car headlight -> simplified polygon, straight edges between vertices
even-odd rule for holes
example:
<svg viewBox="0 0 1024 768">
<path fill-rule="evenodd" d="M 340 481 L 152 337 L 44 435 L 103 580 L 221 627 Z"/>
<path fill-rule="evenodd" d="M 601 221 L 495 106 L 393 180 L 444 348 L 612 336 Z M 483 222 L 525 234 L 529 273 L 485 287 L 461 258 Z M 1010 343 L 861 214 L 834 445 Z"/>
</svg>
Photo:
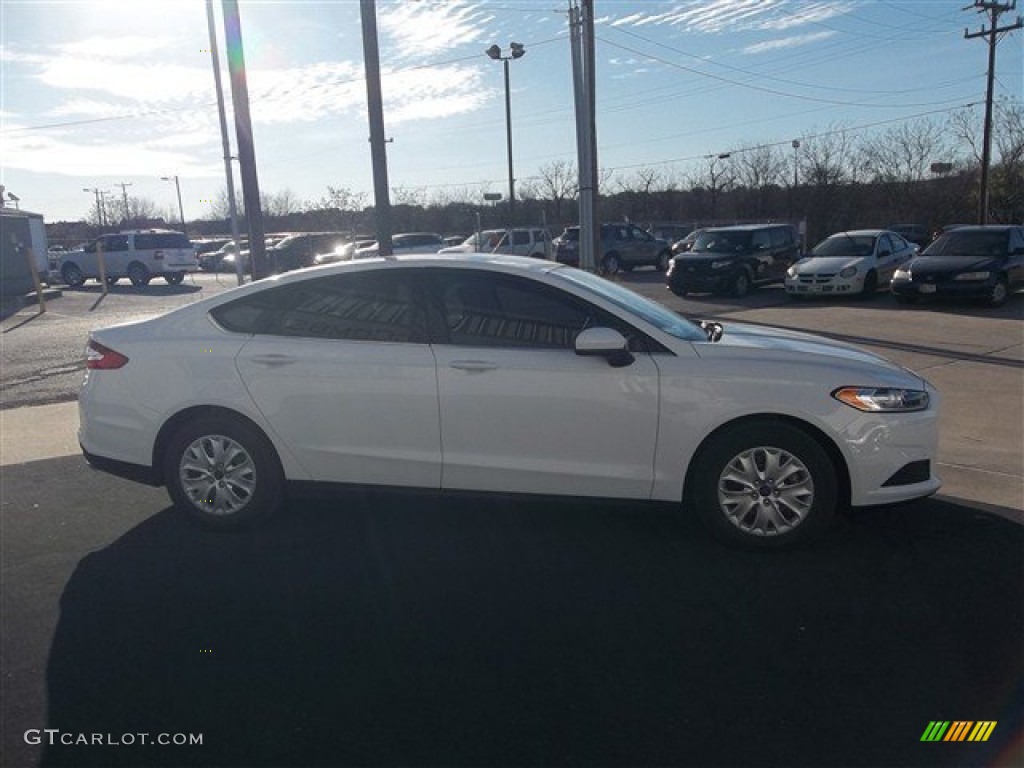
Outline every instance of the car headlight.
<svg viewBox="0 0 1024 768">
<path fill-rule="evenodd" d="M 909 269 L 898 268 L 894 273 L 893 279 L 898 280 L 908 280 L 912 277 L 911 273 Z"/>
<path fill-rule="evenodd" d="M 974 272 L 961 273 L 953 278 L 956 281 L 981 281 L 989 279 L 991 272 L 987 271 L 978 271 Z"/>
<path fill-rule="evenodd" d="M 720 260 L 714 261 L 710 265 L 712 269 L 719 269 L 728 267 L 733 264 L 733 260 Z"/>
<path fill-rule="evenodd" d="M 849 266 L 840 271 L 839 276 L 843 278 L 847 278 L 852 277 L 857 274 L 857 266 Z"/>
<path fill-rule="evenodd" d="M 792 278 L 797 277 L 797 271 L 795 266 L 790 266 L 787 270 L 787 275 Z"/>
<path fill-rule="evenodd" d="M 833 392 L 832 396 L 841 402 L 863 412 L 908 412 L 925 410 L 929 403 L 929 396 L 926 391 L 894 388 L 844 387 Z"/>
</svg>

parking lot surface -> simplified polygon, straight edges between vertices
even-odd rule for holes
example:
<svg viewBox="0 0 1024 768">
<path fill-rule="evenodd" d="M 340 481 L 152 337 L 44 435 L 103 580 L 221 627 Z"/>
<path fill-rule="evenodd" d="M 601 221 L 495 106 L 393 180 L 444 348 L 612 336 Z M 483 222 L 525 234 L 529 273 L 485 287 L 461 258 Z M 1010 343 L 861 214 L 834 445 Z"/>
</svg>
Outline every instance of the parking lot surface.
<svg viewBox="0 0 1024 768">
<path fill-rule="evenodd" d="M 788 304 L 780 289 L 763 289 L 742 300 L 668 295 L 658 275 L 644 269 L 623 278 L 630 286 L 689 316 L 802 328 L 861 344 L 920 371 L 943 391 L 942 496 L 907 505 L 846 514 L 820 546 L 783 554 L 738 552 L 717 545 L 678 506 L 354 490 L 329 500 L 296 498 L 268 525 L 234 536 L 197 531 L 170 507 L 164 492 L 91 471 L 77 453 L 75 395 L 82 375 L 81 352 L 88 328 L 160 311 L 231 286 L 205 274 L 179 287 L 120 288 L 97 304 L 99 290 L 68 291 L 39 317 L 29 308 L 4 319 L 2 438 L 3 698 L 2 765 L 595 765 L 1023 765 L 1024 528 L 1022 520 L 1023 296 L 995 311 L 966 306 L 897 307 L 886 295 L 868 302 Z M 924 743 L 920 735 L 933 720 L 996 721 L 988 743 Z M 24 732 L 48 728 L 67 734 L 102 734 L 119 745 L 31 744 Z M 126 744 L 124 734 L 202 734 L 202 745 Z"/>
</svg>

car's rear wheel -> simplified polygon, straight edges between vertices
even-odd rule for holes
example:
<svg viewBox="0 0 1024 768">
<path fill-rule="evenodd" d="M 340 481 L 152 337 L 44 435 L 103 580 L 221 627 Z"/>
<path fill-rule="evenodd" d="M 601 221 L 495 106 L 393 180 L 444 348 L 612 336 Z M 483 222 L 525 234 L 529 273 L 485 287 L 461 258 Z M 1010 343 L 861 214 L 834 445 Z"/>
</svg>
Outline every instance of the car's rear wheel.
<svg viewBox="0 0 1024 768">
<path fill-rule="evenodd" d="M 61 270 L 61 275 L 64 282 L 70 287 L 81 287 L 85 282 L 85 276 L 81 269 L 74 263 L 66 263 Z"/>
<path fill-rule="evenodd" d="M 174 272 L 172 273 L 168 273 L 164 275 L 164 278 L 168 284 L 173 285 L 178 285 L 182 283 L 185 275 L 185 273 L 181 272 Z"/>
<path fill-rule="evenodd" d="M 670 251 L 662 251 L 658 256 L 656 262 L 656 269 L 661 272 L 665 272 L 667 271 L 672 257 Z"/>
<path fill-rule="evenodd" d="M 141 263 L 135 262 L 130 265 L 127 272 L 128 277 L 133 286 L 140 287 L 147 286 L 151 279 L 151 275 L 147 267 Z"/>
<path fill-rule="evenodd" d="M 702 447 L 689 473 L 689 496 L 702 520 L 717 537 L 731 543 L 754 548 L 779 548 L 813 537 L 825 529 L 835 513 L 839 498 L 837 470 L 828 454 L 816 440 L 800 428 L 786 423 L 757 421 L 737 425 L 715 435 Z"/>
<path fill-rule="evenodd" d="M 619 256 L 615 253 L 609 253 L 604 258 L 602 262 L 602 269 L 605 275 L 614 275 L 619 273 L 622 265 Z"/>
<path fill-rule="evenodd" d="M 225 416 L 212 416 L 187 422 L 175 432 L 169 441 L 164 456 L 163 473 L 169 494 L 177 507 L 199 524 L 212 528 L 227 529 L 244 527 L 269 515 L 281 505 L 284 495 L 284 477 L 276 452 L 267 438 L 255 427 L 241 420 Z"/>
</svg>

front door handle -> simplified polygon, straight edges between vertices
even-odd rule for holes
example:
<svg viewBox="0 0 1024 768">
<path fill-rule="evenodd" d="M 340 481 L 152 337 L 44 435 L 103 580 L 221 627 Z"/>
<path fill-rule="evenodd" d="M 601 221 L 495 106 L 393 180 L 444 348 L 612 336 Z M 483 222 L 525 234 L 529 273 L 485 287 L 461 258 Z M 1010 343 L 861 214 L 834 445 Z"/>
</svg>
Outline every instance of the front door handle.
<svg viewBox="0 0 1024 768">
<path fill-rule="evenodd" d="M 449 367 L 459 370 L 470 372 L 483 372 L 495 370 L 499 367 L 496 363 L 478 360 L 456 360 L 449 363 Z"/>
<path fill-rule="evenodd" d="M 250 361 L 257 364 L 274 367 L 294 364 L 298 360 L 293 356 L 282 354 L 261 354 L 250 357 Z"/>
</svg>

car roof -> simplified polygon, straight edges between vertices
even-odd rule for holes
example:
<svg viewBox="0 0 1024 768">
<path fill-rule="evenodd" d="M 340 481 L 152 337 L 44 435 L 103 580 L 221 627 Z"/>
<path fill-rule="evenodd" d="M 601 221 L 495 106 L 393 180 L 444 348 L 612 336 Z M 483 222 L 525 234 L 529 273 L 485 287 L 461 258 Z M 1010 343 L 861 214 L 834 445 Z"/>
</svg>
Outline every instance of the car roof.
<svg viewBox="0 0 1024 768">
<path fill-rule="evenodd" d="M 732 231 L 753 231 L 775 227 L 791 227 L 794 225 L 784 222 L 776 222 L 772 223 L 754 224 L 733 225 L 710 227 L 704 230 L 707 232 Z"/>
<path fill-rule="evenodd" d="M 887 233 L 900 234 L 887 229 L 862 229 L 858 230 L 852 230 L 837 232 L 830 235 L 827 237 L 848 236 L 876 236 Z"/>
<path fill-rule="evenodd" d="M 972 232 L 1006 232 L 1022 228 L 1021 225 L 1005 224 L 997 224 L 993 225 L 957 225 L 952 229 L 946 231 L 949 232 L 956 231 L 957 233 Z"/>
</svg>

